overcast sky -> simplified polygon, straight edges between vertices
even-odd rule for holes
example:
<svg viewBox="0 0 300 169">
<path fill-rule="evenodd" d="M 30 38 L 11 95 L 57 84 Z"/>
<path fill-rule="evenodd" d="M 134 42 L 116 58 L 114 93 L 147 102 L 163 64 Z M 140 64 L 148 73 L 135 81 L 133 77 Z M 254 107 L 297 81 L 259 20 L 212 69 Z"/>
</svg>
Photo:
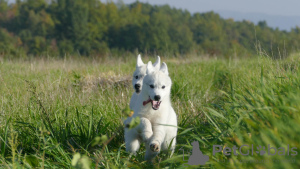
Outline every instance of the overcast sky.
<svg viewBox="0 0 300 169">
<path fill-rule="evenodd" d="M 147 2 L 151 4 L 155 4 L 159 5 L 168 4 L 173 7 L 184 9 L 188 9 L 191 13 L 198 12 L 205 12 L 213 10 L 213 11 L 228 10 L 232 11 L 252 13 L 253 12 L 258 13 L 262 13 L 271 15 L 292 16 L 300 16 L 300 0 L 138 0 L 141 2 Z M 124 3 L 127 4 L 135 2 L 137 0 L 123 0 Z M 15 2 L 15 0 L 9 0 L 9 2 Z M 106 2 L 106 0 L 101 0 L 102 2 Z M 117 0 L 113 0 L 116 2 Z"/>
<path fill-rule="evenodd" d="M 255 13 L 262 13 L 271 15 L 292 16 L 300 16 L 300 0 L 138 0 L 141 2 L 147 2 L 151 4 L 158 4 L 160 5 L 165 4 L 169 4 L 169 5 L 177 8 L 188 9 L 191 13 L 198 12 L 205 12 L 213 10 L 214 11 L 227 10 L 240 12 Z M 131 3 L 137 0 L 122 0 L 126 4 Z"/>
</svg>

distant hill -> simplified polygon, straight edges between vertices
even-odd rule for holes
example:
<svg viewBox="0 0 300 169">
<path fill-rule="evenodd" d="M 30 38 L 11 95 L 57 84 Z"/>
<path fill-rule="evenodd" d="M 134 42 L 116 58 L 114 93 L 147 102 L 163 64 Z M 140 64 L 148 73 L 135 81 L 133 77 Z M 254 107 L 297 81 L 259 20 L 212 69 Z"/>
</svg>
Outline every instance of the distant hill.
<svg viewBox="0 0 300 169">
<path fill-rule="evenodd" d="M 215 12 L 220 14 L 220 16 L 226 19 L 231 18 L 232 18 L 236 21 L 248 20 L 253 22 L 256 24 L 260 21 L 261 21 L 265 20 L 270 27 L 274 28 L 278 28 L 281 30 L 291 31 L 291 28 L 295 28 L 296 26 L 300 27 L 300 16 L 288 16 L 270 15 L 262 13 L 246 13 L 234 11 L 220 10 L 219 11 L 215 11 Z"/>
<path fill-rule="evenodd" d="M 83 56 L 91 56 L 120 55 L 127 52 L 146 52 L 151 54 L 170 55 L 195 54 L 199 55 L 208 54 L 212 56 L 223 56 L 228 57 L 234 55 L 241 57 L 255 56 L 259 50 L 272 57 L 279 58 L 299 50 L 300 34 L 300 28 L 295 28 L 291 21 L 292 17 L 281 18 L 277 16 L 216 11 L 217 12 L 194 13 L 164 5 L 160 6 L 137 2 L 126 5 L 119 2 L 115 3 L 111 2 L 103 3 L 98 0 L 79 0 L 73 1 L 67 0 L 47 1 L 49 0 L 21 1 L 10 4 L 6 1 L 0 1 L 0 56 L 15 57 L 22 57 L 27 55 L 40 56 L 65 56 L 65 54 L 79 54 Z M 291 31 L 280 31 L 272 27 L 289 30 L 294 27 Z M 235 21 L 223 18 L 233 18 Z M 267 22 L 256 22 L 266 20 Z"/>
</svg>

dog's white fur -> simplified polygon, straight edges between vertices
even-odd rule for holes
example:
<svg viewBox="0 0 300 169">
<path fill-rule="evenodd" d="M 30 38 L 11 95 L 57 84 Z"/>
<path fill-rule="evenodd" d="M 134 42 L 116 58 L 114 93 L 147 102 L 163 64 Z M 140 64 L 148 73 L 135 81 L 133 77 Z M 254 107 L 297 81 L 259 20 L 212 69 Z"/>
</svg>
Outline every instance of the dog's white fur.
<svg viewBox="0 0 300 169">
<path fill-rule="evenodd" d="M 146 74 L 147 64 L 144 64 L 141 58 L 141 57 L 140 53 L 137 57 L 137 60 L 136 69 L 133 74 L 132 84 L 135 91 L 134 92 L 131 98 L 130 103 L 130 109 L 133 110 L 135 104 L 137 99 L 140 92 L 135 89 L 135 85 L 138 84 L 142 87 L 139 88 L 142 89 L 143 81 L 144 78 Z M 153 65 L 154 68 L 158 70 L 160 69 L 160 58 L 161 57 L 157 56 L 157 60 L 156 61 Z"/>
<path fill-rule="evenodd" d="M 125 142 L 126 150 L 132 153 L 136 153 L 140 146 L 141 141 L 146 143 L 146 152 L 145 159 L 150 160 L 154 158 L 161 150 L 164 151 L 168 150 L 170 144 L 172 154 L 175 148 L 177 131 L 177 117 L 171 105 L 170 96 L 171 85 L 172 83 L 170 78 L 168 75 L 168 70 L 167 66 L 164 62 L 159 70 L 156 70 L 150 61 L 147 65 L 146 76 L 144 77 L 142 90 L 137 99 L 134 108 L 133 107 L 134 112 L 133 116 L 129 118 L 124 122 L 128 124 L 132 118 L 140 117 L 141 123 L 135 128 L 131 129 L 125 128 Z M 151 103 L 144 105 L 143 106 L 143 102 L 149 99 L 149 96 L 153 101 L 155 95 L 159 95 L 161 103 L 158 109 L 155 111 Z M 149 86 L 152 85 L 153 89 Z"/>
</svg>

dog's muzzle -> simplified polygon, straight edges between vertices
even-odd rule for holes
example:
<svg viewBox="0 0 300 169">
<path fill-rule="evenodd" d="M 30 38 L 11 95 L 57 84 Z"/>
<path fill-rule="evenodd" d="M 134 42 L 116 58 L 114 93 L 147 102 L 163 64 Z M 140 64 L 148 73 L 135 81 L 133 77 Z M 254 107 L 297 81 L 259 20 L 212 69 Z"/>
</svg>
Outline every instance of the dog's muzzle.
<svg viewBox="0 0 300 169">
<path fill-rule="evenodd" d="M 150 101 L 152 106 L 152 107 L 154 110 L 158 110 L 160 106 L 161 102 L 162 101 L 156 101 L 151 99 L 149 95 L 149 99 L 148 100 L 143 102 L 143 106 L 147 105 Z"/>
<path fill-rule="evenodd" d="M 136 93 L 139 93 L 141 90 L 141 85 L 139 84 L 135 84 L 134 88 L 135 88 Z"/>
</svg>

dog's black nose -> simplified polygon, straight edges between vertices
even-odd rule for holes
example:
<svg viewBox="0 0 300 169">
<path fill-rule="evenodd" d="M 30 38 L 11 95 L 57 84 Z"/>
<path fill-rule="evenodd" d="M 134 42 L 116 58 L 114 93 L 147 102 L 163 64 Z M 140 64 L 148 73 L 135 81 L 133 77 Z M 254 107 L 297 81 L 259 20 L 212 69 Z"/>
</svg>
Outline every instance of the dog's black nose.
<svg viewBox="0 0 300 169">
<path fill-rule="evenodd" d="M 135 89 L 140 89 L 141 85 L 139 84 L 135 84 Z"/>
<path fill-rule="evenodd" d="M 162 98 L 158 95 L 155 95 L 154 98 L 155 101 L 158 101 Z"/>
</svg>

